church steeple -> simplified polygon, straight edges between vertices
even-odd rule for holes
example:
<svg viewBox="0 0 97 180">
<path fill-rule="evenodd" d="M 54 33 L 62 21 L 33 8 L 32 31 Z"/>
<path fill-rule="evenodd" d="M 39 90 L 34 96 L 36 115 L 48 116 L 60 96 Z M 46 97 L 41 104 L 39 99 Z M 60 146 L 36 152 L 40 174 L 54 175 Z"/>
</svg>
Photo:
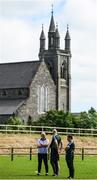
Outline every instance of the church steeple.
<svg viewBox="0 0 97 180">
<path fill-rule="evenodd" d="M 45 51 L 45 36 L 43 27 L 43 23 L 42 25 L 42 29 L 40 37 L 40 51 L 41 53 L 44 49 Z"/>
<path fill-rule="evenodd" d="M 60 37 L 58 29 L 58 24 L 56 24 L 55 39 L 55 48 L 58 49 L 60 48 Z"/>
<path fill-rule="evenodd" d="M 55 32 L 55 26 L 53 14 L 53 8 L 51 12 L 52 16 L 51 14 L 51 19 L 49 28 L 49 32 Z"/>
<path fill-rule="evenodd" d="M 55 33 L 55 26 L 53 14 L 53 10 L 52 8 L 51 15 L 51 19 L 49 28 L 48 37 L 48 49 L 53 49 L 54 47 L 54 45 L 55 41 L 54 43 Z"/>
<path fill-rule="evenodd" d="M 71 39 L 69 33 L 69 26 L 67 24 L 67 30 L 65 38 L 65 50 L 67 53 L 70 52 L 70 41 Z"/>
</svg>

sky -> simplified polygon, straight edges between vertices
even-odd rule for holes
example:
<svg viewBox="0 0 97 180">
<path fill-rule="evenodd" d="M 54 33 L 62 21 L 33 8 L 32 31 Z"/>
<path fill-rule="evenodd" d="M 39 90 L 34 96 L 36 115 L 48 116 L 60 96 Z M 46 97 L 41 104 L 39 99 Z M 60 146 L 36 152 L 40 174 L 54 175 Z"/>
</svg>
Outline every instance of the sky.
<svg viewBox="0 0 97 180">
<path fill-rule="evenodd" d="M 97 54 L 96 43 L 97 39 L 96 32 L 96 0 L 0 0 L 0 63 L 38 60 L 39 44 L 39 40 L 41 29 L 42 24 L 44 24 L 44 30 L 46 38 L 46 49 L 47 47 L 47 43 L 48 31 L 50 22 L 51 14 L 51 8 L 53 3 L 54 17 L 55 23 L 58 23 L 58 26 L 61 39 L 61 49 L 64 49 L 64 39 L 65 37 L 67 24 L 69 24 L 69 28 L 71 39 L 71 50 L 72 54 L 71 63 L 71 76 L 72 80 L 71 89 L 71 111 L 74 112 L 86 111 L 92 107 L 97 108 L 97 59 L 96 61 Z"/>
</svg>

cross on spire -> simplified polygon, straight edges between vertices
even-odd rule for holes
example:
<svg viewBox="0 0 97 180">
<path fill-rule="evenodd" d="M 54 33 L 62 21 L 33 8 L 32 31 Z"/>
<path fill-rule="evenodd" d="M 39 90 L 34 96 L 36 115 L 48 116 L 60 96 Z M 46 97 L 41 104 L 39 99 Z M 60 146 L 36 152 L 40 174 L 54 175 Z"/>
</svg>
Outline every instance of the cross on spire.
<svg viewBox="0 0 97 180">
<path fill-rule="evenodd" d="M 67 24 L 67 30 L 69 30 L 69 24 Z"/>
<path fill-rule="evenodd" d="M 52 7 L 51 12 L 53 16 L 53 5 L 52 3 Z"/>
<path fill-rule="evenodd" d="M 55 32 L 55 26 L 53 14 L 53 4 L 52 6 L 52 11 L 51 12 L 52 16 L 51 14 L 51 19 L 49 28 L 49 32 Z"/>
<path fill-rule="evenodd" d="M 44 29 L 44 25 L 42 23 L 42 31 Z"/>
</svg>

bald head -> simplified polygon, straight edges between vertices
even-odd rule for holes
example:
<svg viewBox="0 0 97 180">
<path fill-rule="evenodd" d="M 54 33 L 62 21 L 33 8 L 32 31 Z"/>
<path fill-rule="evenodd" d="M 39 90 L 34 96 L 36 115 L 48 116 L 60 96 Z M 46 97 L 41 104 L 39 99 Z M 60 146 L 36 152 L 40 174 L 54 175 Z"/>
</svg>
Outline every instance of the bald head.
<svg viewBox="0 0 97 180">
<path fill-rule="evenodd" d="M 56 135 L 57 134 L 57 130 L 55 129 L 53 129 L 53 135 Z"/>
</svg>

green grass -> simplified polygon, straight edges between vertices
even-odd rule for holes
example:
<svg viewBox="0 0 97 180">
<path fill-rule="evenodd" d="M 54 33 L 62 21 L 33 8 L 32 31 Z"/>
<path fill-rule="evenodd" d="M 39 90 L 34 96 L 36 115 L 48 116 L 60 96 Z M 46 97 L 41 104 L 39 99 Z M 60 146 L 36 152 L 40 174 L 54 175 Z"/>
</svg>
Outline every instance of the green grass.
<svg viewBox="0 0 97 180">
<path fill-rule="evenodd" d="M 35 156 L 33 156 L 31 161 L 30 162 L 29 157 L 25 156 L 18 156 L 14 157 L 14 161 L 12 161 L 11 162 L 10 157 L 6 156 L 0 156 L 0 179 L 52 179 L 56 179 L 56 177 L 54 178 L 52 176 L 52 169 L 50 163 L 49 166 L 49 176 L 47 177 L 43 175 L 45 175 L 44 166 L 42 168 L 41 176 L 37 177 L 36 175 L 37 167 L 37 157 Z M 75 165 L 75 178 L 78 179 L 97 179 L 97 156 L 93 157 L 94 156 L 87 156 L 89 157 L 85 157 L 84 161 L 81 160 L 81 157 L 75 157 L 74 163 Z M 58 178 L 57 179 L 61 179 L 64 180 L 68 175 L 68 171 L 65 160 L 65 159 L 63 155 L 60 159 L 60 174 Z"/>
</svg>

